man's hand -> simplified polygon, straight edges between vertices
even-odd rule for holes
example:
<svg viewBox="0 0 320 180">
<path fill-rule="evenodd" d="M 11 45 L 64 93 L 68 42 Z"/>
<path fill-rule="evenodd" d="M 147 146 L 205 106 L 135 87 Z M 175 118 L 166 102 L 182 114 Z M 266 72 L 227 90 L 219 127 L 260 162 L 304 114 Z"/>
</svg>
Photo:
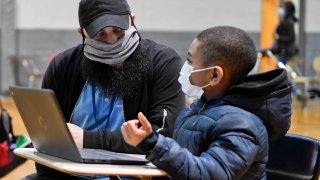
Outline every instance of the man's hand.
<svg viewBox="0 0 320 180">
<path fill-rule="evenodd" d="M 136 146 L 143 140 L 153 132 L 152 127 L 148 120 L 147 119 L 143 114 L 144 113 L 140 112 L 138 114 L 138 119 L 128 121 L 124 123 L 123 124 L 121 127 L 122 134 L 126 143 L 127 143 L 133 146 Z M 138 127 L 139 121 L 142 126 L 139 129 Z"/>
<path fill-rule="evenodd" d="M 80 149 L 84 148 L 83 147 L 83 136 L 84 132 L 83 129 L 78 126 L 71 123 L 67 123 L 67 125 L 72 136 L 75 142 L 77 147 Z"/>
</svg>

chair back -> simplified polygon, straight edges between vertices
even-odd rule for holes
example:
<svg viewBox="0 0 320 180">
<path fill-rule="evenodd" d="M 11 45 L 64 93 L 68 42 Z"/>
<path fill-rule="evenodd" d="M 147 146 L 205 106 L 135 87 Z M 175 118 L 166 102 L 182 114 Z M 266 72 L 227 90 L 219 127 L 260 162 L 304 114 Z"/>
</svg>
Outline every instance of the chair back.
<svg viewBox="0 0 320 180">
<path fill-rule="evenodd" d="M 316 77 L 320 77 L 320 56 L 318 56 L 314 59 L 313 64 L 313 68 L 316 73 Z"/>
<path fill-rule="evenodd" d="M 320 171 L 320 157 L 319 153 L 320 149 L 320 144 L 319 140 L 312 138 L 300 135 L 292 134 L 286 134 L 285 136 L 279 139 L 270 142 L 269 151 L 269 160 L 267 166 L 267 176 L 269 180 L 277 179 L 286 180 L 318 180 Z"/>
</svg>

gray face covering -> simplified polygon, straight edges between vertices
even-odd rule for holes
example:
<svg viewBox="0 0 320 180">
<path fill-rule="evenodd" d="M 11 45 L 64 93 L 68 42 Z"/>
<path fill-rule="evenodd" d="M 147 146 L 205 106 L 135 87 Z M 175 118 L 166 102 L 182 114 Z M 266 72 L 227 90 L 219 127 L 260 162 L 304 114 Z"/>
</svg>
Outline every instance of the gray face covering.
<svg viewBox="0 0 320 180">
<path fill-rule="evenodd" d="M 122 64 L 135 50 L 137 47 L 139 43 L 139 36 L 136 29 L 132 26 L 127 30 L 126 29 L 124 36 L 116 42 L 113 44 L 109 44 L 98 41 L 90 38 L 86 38 L 85 41 L 84 50 L 84 54 L 87 58 L 91 60 L 96 61 L 113 66 L 117 66 Z"/>
</svg>

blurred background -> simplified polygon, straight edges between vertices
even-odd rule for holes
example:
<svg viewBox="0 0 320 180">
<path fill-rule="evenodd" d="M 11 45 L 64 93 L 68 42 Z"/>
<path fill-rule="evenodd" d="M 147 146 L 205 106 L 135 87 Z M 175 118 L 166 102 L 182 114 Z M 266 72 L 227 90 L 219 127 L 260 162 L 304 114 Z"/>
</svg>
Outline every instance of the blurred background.
<svg viewBox="0 0 320 180">
<path fill-rule="evenodd" d="M 295 36 L 295 44 L 298 50 L 293 59 L 291 66 L 279 66 L 277 55 L 265 50 L 271 48 L 275 43 L 275 32 L 281 20 L 279 9 L 285 0 L 202 0 L 198 1 L 192 0 L 128 0 L 132 13 L 136 15 L 135 23 L 142 37 L 151 39 L 155 41 L 174 48 L 182 58 L 182 61 L 186 60 L 189 45 L 199 32 L 209 27 L 223 25 L 234 26 L 247 31 L 252 38 L 257 48 L 258 60 L 256 72 L 261 72 L 275 68 L 282 67 L 287 68 L 289 77 L 294 84 L 295 89 L 293 98 L 291 124 L 289 133 L 299 134 L 319 139 L 320 119 L 320 34 L 320 0 L 292 0 L 296 9 L 295 15 L 299 21 L 294 24 Z M 40 88 L 44 72 L 54 56 L 67 49 L 82 43 L 82 36 L 75 30 L 79 27 L 78 18 L 78 4 L 80 0 L 0 0 L 0 102 L 12 117 L 14 135 L 28 134 L 14 103 L 8 93 L 8 86 L 13 85 L 26 86 Z M 35 172 L 34 162 L 29 160 L 2 178 L 5 180 L 18 179 Z M 318 63 L 314 63 L 318 56 Z"/>
<path fill-rule="evenodd" d="M 66 49 L 81 43 L 81 36 L 77 33 L 78 21 L 77 11 L 79 0 L 0 0 L 0 94 L 6 94 L 9 85 L 18 85 L 40 87 L 43 74 L 53 56 Z M 128 0 L 133 14 L 136 14 L 136 25 L 143 38 L 149 38 L 174 48 L 185 60 L 191 42 L 197 33 L 206 28 L 219 25 L 227 25 L 239 27 L 247 31 L 253 39 L 258 49 L 271 47 L 273 40 L 273 33 L 279 21 L 278 10 L 281 0 L 203 0 L 199 1 L 189 0 Z M 296 8 L 296 17 L 300 20 L 295 25 L 296 43 L 299 48 L 299 54 L 300 66 L 303 74 L 313 76 L 315 73 L 312 67 L 313 58 L 320 55 L 320 24 L 319 20 L 320 14 L 320 0 L 292 0 Z"/>
</svg>

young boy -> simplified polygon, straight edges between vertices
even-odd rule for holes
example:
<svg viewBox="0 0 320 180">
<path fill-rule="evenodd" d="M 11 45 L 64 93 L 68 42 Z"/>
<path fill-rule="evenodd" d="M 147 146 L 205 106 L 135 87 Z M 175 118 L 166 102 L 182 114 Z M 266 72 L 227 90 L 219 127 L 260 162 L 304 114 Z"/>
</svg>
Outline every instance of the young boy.
<svg viewBox="0 0 320 180">
<path fill-rule="evenodd" d="M 165 137 L 153 131 L 151 125 L 142 113 L 138 113 L 138 119 L 125 122 L 121 128 L 125 141 L 129 144 L 137 147 L 146 153 L 146 158 L 158 167 L 164 170 L 174 179 L 266 179 L 266 165 L 268 161 L 268 141 L 282 136 L 289 130 L 291 113 L 291 87 L 288 82 L 286 72 L 283 68 L 260 74 L 247 75 L 256 63 L 256 49 L 250 37 L 243 31 L 237 28 L 225 26 L 219 26 L 204 30 L 193 40 L 188 53 L 188 58 L 181 70 L 179 81 L 184 92 L 188 95 L 200 98 L 178 116 L 176 121 L 173 139 Z"/>
</svg>

